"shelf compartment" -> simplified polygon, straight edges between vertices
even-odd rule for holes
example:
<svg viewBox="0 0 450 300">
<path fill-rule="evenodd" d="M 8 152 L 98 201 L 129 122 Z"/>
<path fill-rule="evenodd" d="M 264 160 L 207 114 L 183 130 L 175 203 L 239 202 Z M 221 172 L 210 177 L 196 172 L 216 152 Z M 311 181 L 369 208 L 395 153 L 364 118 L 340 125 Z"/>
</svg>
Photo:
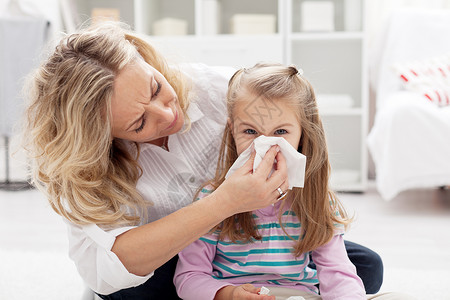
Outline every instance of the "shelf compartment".
<svg viewBox="0 0 450 300">
<path fill-rule="evenodd" d="M 307 41 L 293 41 L 290 48 L 290 61 L 303 70 L 305 78 L 309 79 L 315 90 L 316 94 L 349 94 L 355 102 L 354 107 L 361 107 L 362 89 L 362 40 L 350 40 L 346 41 L 338 40 L 309 40 Z"/>
<path fill-rule="evenodd" d="M 362 160 L 362 146 L 365 150 L 362 132 L 361 120 L 362 115 L 350 115 L 346 116 L 332 115 L 322 115 L 322 121 L 324 126 L 332 169 L 341 170 L 349 169 L 352 170 L 361 170 Z"/>
<path fill-rule="evenodd" d="M 223 0 L 218 2 L 220 2 L 221 12 L 220 16 L 221 28 L 221 34 L 231 34 L 231 21 L 233 16 L 237 14 L 270 14 L 276 16 L 276 32 L 279 32 L 278 19 L 279 14 L 278 11 L 278 0 L 248 0 L 244 1 L 240 0 Z"/>
<path fill-rule="evenodd" d="M 78 26 L 85 23 L 89 23 L 93 20 L 91 18 L 93 9 L 116 9 L 119 13 L 120 22 L 121 21 L 129 25 L 134 30 L 135 19 L 134 10 L 134 1 L 132 0 L 77 0 L 75 5 L 76 13 L 81 24 L 76 24 L 78 28 Z"/>
<path fill-rule="evenodd" d="M 134 13 L 136 17 L 135 26 L 137 31 L 145 34 L 152 35 L 154 34 L 153 27 L 155 22 L 162 19 L 169 18 L 183 20 L 187 22 L 187 35 L 194 35 L 196 31 L 195 24 L 195 0 L 173 0 L 169 1 L 157 0 L 134 0 L 135 8 Z"/>
<path fill-rule="evenodd" d="M 335 191 L 344 192 L 361 192 L 365 190 L 365 185 L 362 181 L 361 170 L 359 169 L 332 169 L 329 183 L 331 188 Z"/>
<path fill-rule="evenodd" d="M 330 185 L 333 190 L 344 192 L 362 192 L 366 189 L 367 181 L 367 176 L 364 172 L 366 169 L 366 148 L 364 142 L 362 120 L 365 119 L 361 109 L 354 109 L 353 112 L 347 115 L 333 114 L 321 114 L 321 117 L 325 131 L 331 168 Z"/>
<path fill-rule="evenodd" d="M 326 1 L 322 0 L 318 1 L 316 0 L 312 1 L 310 0 L 307 2 L 315 2 L 319 4 L 326 2 L 328 3 L 332 3 L 333 7 L 332 19 L 331 21 L 334 27 L 332 32 L 358 32 L 363 30 L 363 20 L 361 16 L 363 15 L 364 5 L 363 0 L 328 0 Z M 303 5 L 306 0 L 291 0 L 291 32 L 307 32 L 302 29 L 302 13 Z M 321 15 L 323 15 L 323 10 L 321 10 Z"/>
</svg>

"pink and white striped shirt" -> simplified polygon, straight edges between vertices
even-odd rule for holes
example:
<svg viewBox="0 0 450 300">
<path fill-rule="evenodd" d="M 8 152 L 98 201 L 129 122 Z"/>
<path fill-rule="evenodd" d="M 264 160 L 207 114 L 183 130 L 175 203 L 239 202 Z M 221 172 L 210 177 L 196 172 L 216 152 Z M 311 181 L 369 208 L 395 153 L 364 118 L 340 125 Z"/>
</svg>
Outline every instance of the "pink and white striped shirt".
<svg viewBox="0 0 450 300">
<path fill-rule="evenodd" d="M 250 283 L 256 286 L 282 286 L 317 294 L 318 290 L 315 285 L 320 283 L 322 299 L 365 299 L 365 292 L 361 279 L 357 276 L 355 268 L 348 258 L 342 236 L 344 229 L 341 224 L 336 224 L 335 236 L 330 242 L 311 252 L 317 267 L 317 271 L 308 267 L 310 260 L 308 252 L 296 258 L 292 253 L 293 247 L 300 235 L 301 225 L 295 213 L 284 206 L 281 221 L 286 231 L 292 239 L 287 236 L 280 225 L 278 218 L 281 202 L 276 204 L 253 212 L 254 220 L 262 239 L 248 242 L 237 242 L 233 243 L 228 239 L 220 240 L 217 232 L 207 234 L 183 250 L 179 255 L 179 260 L 174 280 L 179 296 L 186 300 L 193 299 L 200 300 L 213 299 L 219 289 L 228 285 L 238 285 Z M 205 187 L 198 197 L 203 197 L 212 192 L 211 187 Z"/>
</svg>

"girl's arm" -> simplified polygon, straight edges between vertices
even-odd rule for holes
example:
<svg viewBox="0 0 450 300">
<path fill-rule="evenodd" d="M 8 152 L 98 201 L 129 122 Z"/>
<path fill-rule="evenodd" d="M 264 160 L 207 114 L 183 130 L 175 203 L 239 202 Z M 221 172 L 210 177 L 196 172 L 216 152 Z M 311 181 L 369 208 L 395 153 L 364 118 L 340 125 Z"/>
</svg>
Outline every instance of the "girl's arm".
<svg viewBox="0 0 450 300">
<path fill-rule="evenodd" d="M 328 243 L 312 251 L 312 258 L 316 265 L 317 269 L 320 287 L 320 293 L 323 300 L 332 299 L 336 300 L 341 299 L 349 300 L 356 299 L 366 299 L 365 290 L 362 281 L 357 275 L 355 266 L 350 261 L 347 254 L 344 243 L 343 236 L 340 234 L 334 236 Z"/>
<path fill-rule="evenodd" d="M 228 282 L 216 280 L 212 276 L 212 264 L 216 251 L 217 235 L 209 234 L 194 242 L 179 253 L 179 258 L 174 278 L 174 283 L 179 297 L 186 300 L 209 300 L 214 299 L 216 292 L 223 287 L 231 285 Z"/>
</svg>

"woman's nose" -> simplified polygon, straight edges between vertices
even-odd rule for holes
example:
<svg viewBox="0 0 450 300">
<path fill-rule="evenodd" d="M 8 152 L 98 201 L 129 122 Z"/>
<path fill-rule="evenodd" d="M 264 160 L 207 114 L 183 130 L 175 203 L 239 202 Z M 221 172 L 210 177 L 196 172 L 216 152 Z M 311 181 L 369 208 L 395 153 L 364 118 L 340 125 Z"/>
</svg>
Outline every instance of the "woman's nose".
<svg viewBox="0 0 450 300">
<path fill-rule="evenodd" d="M 154 105 L 151 106 L 150 112 L 153 117 L 159 121 L 164 123 L 165 122 L 172 122 L 174 118 L 174 113 L 171 107 L 167 105 L 167 103 L 160 101 L 162 102 L 153 102 Z"/>
</svg>

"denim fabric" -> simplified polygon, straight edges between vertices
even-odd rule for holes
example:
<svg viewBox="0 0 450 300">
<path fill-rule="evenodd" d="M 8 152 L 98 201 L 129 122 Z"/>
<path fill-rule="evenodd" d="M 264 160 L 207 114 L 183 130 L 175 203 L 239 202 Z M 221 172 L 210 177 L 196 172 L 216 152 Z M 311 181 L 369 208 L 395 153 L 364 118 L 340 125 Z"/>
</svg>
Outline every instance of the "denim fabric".
<svg viewBox="0 0 450 300">
<path fill-rule="evenodd" d="M 160 300 L 181 300 L 177 295 L 175 287 L 173 283 L 173 278 L 176 265 L 178 260 L 178 256 L 176 256 L 170 260 L 154 272 L 154 275 L 143 284 L 138 286 L 121 290 L 109 295 L 98 295 L 100 298 L 108 300 L 126 300 L 130 299 L 143 300 L 151 300 L 155 299 Z"/>
</svg>

